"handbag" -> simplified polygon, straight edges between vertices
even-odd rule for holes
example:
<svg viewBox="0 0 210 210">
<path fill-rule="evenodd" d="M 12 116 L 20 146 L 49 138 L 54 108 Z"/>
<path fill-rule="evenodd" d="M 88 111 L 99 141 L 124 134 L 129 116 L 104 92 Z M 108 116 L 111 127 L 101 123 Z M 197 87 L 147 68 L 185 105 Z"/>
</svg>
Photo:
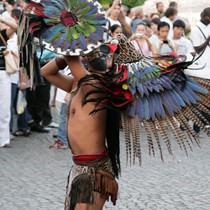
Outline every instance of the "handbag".
<svg viewBox="0 0 210 210">
<path fill-rule="evenodd" d="M 0 38 L 1 38 L 3 42 L 6 47 L 6 50 L 3 51 L 4 58 L 5 60 L 6 72 L 10 74 L 12 74 L 19 70 L 19 60 L 18 55 L 11 50 L 7 48 L 7 44 L 4 38 L 1 33 L 0 31 Z"/>
</svg>

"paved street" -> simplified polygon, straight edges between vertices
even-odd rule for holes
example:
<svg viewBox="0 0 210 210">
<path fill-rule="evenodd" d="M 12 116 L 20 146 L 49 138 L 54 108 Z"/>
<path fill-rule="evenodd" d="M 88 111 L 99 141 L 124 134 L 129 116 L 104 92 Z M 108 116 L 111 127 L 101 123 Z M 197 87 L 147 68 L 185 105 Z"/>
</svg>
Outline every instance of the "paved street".
<svg viewBox="0 0 210 210">
<path fill-rule="evenodd" d="M 143 152 L 143 164 L 141 167 L 137 164 L 133 166 L 126 166 L 125 157 L 125 151 L 123 135 L 121 133 L 121 144 L 122 174 L 119 182 L 120 188 L 119 199 L 116 207 L 112 207 L 111 203 L 107 203 L 104 209 L 111 210 L 210 210 L 210 139 L 207 137 L 201 140 L 201 149 L 196 146 L 193 148 L 193 152 L 189 152 L 188 158 L 175 144 L 174 151 L 174 156 L 168 156 L 165 151 L 165 163 L 161 162 L 158 156 L 156 158 L 150 157 L 147 153 L 147 144 L 142 142 Z M 28 138 L 18 138 L 12 141 L 12 148 L 8 149 L 0 149 L 0 210 L 62 210 L 64 201 L 66 180 L 71 163 L 71 155 L 69 150 L 48 150 L 49 145 L 53 143 L 52 135 L 56 133 L 56 129 L 54 129 L 48 134 L 42 134 L 34 133 Z M 54 108 L 55 121 L 57 121 L 56 112 Z M 145 133 L 142 133 L 142 138 L 145 138 Z"/>
</svg>

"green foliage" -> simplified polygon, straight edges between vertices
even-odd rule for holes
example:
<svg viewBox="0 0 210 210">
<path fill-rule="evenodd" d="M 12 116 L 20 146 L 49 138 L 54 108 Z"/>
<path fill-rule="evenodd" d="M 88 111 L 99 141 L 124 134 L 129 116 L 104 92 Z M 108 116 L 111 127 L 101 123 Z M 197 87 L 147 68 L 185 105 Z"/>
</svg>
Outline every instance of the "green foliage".
<svg viewBox="0 0 210 210">
<path fill-rule="evenodd" d="M 98 1 L 103 7 L 108 8 L 109 6 L 113 1 L 111 0 L 98 0 Z"/>
<path fill-rule="evenodd" d="M 131 8 L 142 5 L 143 4 L 145 0 L 122 0 L 122 4 L 126 5 L 130 8 Z M 113 0 L 98 0 L 101 5 L 106 8 L 108 8 L 111 2 L 113 2 Z"/>
<path fill-rule="evenodd" d="M 136 7 L 137 6 L 141 6 L 144 2 L 146 0 L 122 0 L 122 4 L 124 4 L 128 6 L 130 8 Z"/>
</svg>

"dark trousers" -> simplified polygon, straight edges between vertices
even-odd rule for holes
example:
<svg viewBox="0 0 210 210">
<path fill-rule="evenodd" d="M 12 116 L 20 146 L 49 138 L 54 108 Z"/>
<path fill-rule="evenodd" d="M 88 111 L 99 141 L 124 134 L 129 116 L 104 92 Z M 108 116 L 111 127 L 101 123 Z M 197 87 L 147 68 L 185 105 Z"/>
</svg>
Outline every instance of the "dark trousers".
<svg viewBox="0 0 210 210">
<path fill-rule="evenodd" d="M 51 85 L 45 78 L 44 80 L 45 84 L 40 86 L 36 86 L 35 90 L 27 90 L 27 96 L 26 96 L 28 104 L 28 110 L 31 115 L 34 122 L 38 124 L 39 122 L 40 124 L 41 120 L 43 125 L 47 125 L 52 122 L 52 118 L 50 106 L 49 104 L 50 100 L 50 93 Z"/>
</svg>

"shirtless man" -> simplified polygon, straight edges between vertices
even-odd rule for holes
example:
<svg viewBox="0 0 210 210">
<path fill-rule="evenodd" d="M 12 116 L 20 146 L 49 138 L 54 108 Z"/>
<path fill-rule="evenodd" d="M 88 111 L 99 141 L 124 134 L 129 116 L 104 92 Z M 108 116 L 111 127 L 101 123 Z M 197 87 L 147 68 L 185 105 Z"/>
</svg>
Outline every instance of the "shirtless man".
<svg viewBox="0 0 210 210">
<path fill-rule="evenodd" d="M 105 142 L 106 134 L 106 123 L 107 111 L 103 110 L 98 112 L 94 115 L 90 115 L 90 112 L 94 110 L 95 104 L 93 103 L 89 103 L 83 106 L 82 101 L 85 93 L 93 88 L 88 85 L 84 85 L 78 89 L 77 84 L 80 80 L 90 73 L 84 67 L 79 57 L 75 56 L 65 56 L 65 59 L 61 57 L 57 57 L 42 68 L 42 75 L 51 83 L 67 92 L 71 93 L 70 96 L 70 104 L 67 112 L 68 114 L 67 119 L 67 131 L 69 142 L 73 156 L 74 165 L 72 167 L 67 186 L 67 192 L 65 204 L 65 210 L 73 209 L 78 210 L 101 210 L 106 200 L 108 200 L 110 196 L 113 203 L 115 205 L 118 188 L 111 162 Z M 73 76 L 66 76 L 59 72 L 59 69 L 63 69 L 67 64 L 71 70 Z"/>
</svg>

